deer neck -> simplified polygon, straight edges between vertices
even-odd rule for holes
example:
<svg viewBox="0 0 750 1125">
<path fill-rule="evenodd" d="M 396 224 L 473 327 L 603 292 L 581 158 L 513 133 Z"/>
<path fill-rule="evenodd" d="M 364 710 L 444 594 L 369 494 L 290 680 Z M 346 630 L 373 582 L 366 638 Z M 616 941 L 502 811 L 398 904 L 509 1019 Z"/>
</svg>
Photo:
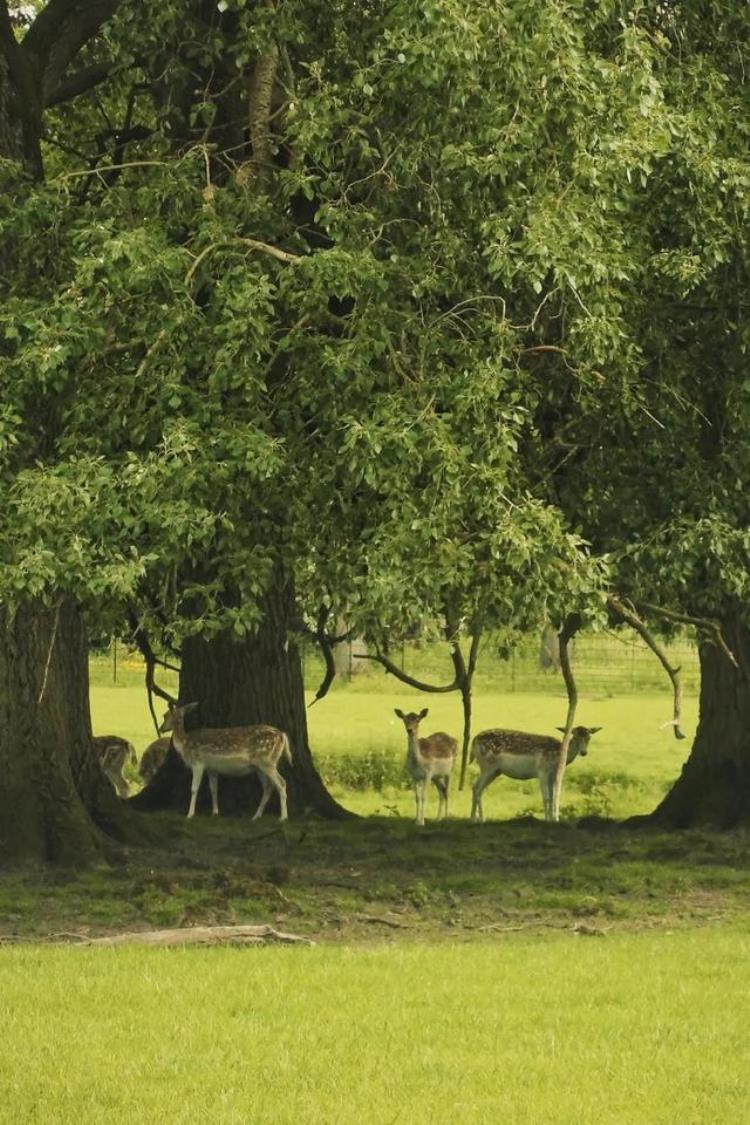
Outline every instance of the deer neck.
<svg viewBox="0 0 750 1125">
<path fill-rule="evenodd" d="M 579 754 L 580 748 L 580 743 L 578 739 L 574 737 L 571 740 L 569 744 L 566 759 L 566 764 L 571 764 Z"/>
<path fill-rule="evenodd" d="M 184 719 L 181 718 L 175 722 L 171 733 L 172 737 L 172 743 L 180 755 L 184 758 L 187 744 L 187 738 L 184 723 Z"/>
<path fill-rule="evenodd" d="M 407 763 L 413 763 L 420 767 L 424 767 L 424 759 L 421 753 L 419 743 L 419 737 L 415 732 L 407 731 Z"/>
</svg>

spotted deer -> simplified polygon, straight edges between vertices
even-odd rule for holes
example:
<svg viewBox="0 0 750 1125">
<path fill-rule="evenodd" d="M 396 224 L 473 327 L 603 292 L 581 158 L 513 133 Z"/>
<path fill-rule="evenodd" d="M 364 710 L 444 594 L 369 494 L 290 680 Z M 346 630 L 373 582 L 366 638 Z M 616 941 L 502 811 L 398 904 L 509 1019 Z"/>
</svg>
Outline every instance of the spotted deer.
<svg viewBox="0 0 750 1125">
<path fill-rule="evenodd" d="M 414 784 L 416 805 L 416 824 L 424 825 L 426 796 L 431 780 L 435 785 L 439 793 L 438 820 L 442 809 L 447 819 L 450 777 L 458 751 L 457 741 L 445 732 L 438 732 L 423 738 L 418 738 L 418 727 L 429 712 L 425 707 L 421 712 L 404 714 L 400 709 L 395 709 L 396 715 L 403 721 L 407 734 L 407 748 L 406 769 Z"/>
<path fill-rule="evenodd" d="M 96 736 L 92 740 L 93 747 L 101 768 L 106 775 L 121 798 L 127 798 L 129 794 L 129 785 L 123 774 L 124 767 L 129 765 L 133 767 L 137 765 L 135 750 L 131 743 L 125 739 L 118 736 Z"/>
<path fill-rule="evenodd" d="M 474 784 L 471 817 L 483 822 L 482 793 L 494 778 L 503 775 L 524 781 L 537 776 L 541 789 L 545 820 L 558 821 L 559 811 L 555 801 L 555 782 L 562 741 L 553 737 L 502 729 L 489 729 L 476 735 L 472 743 L 471 759 L 479 764 L 480 774 Z M 577 726 L 572 731 L 567 757 L 567 766 L 579 755 L 586 756 L 590 737 L 602 728 Z M 564 728 L 556 728 L 564 732 Z"/>
<path fill-rule="evenodd" d="M 144 750 L 138 765 L 138 771 L 145 785 L 149 784 L 165 760 L 171 741 L 171 736 L 164 736 L 156 739 Z"/>
<path fill-rule="evenodd" d="M 208 773 L 214 815 L 218 815 L 218 775 L 243 776 L 255 771 L 259 774 L 263 792 L 259 806 L 254 815 L 253 821 L 261 816 L 274 789 L 278 792 L 281 808 L 280 817 L 282 821 L 287 819 L 287 805 L 286 784 L 278 769 L 278 764 L 283 755 L 291 764 L 292 758 L 288 737 L 284 732 L 270 725 L 227 728 L 205 728 L 189 731 L 185 731 L 184 718 L 199 705 L 194 702 L 183 705 L 169 704 L 159 733 L 172 732 L 172 743 L 192 773 L 191 798 L 187 818 L 194 817 L 197 795 L 204 772 Z"/>
</svg>

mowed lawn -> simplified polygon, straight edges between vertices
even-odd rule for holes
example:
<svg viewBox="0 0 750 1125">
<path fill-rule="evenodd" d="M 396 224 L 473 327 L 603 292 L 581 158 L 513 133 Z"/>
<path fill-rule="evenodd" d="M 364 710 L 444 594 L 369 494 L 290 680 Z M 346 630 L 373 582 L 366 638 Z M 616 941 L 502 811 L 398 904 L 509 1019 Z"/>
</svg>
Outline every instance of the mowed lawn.
<svg viewBox="0 0 750 1125">
<path fill-rule="evenodd" d="M 603 728 L 591 742 L 589 755 L 573 763 L 563 796 L 562 815 L 596 814 L 620 817 L 651 811 L 679 773 L 691 745 L 697 719 L 697 698 L 685 699 L 683 724 L 687 738 L 678 742 L 667 723 L 671 718 L 671 696 L 666 692 L 593 697 L 581 695 L 576 722 Z M 386 692 L 379 678 L 337 688 L 308 710 L 311 746 L 324 764 L 326 756 L 384 751 L 405 757 L 406 741 L 404 727 L 393 711 L 430 709 L 423 726 L 426 733 L 442 728 L 460 739 L 463 725 L 458 695 L 427 696 L 418 693 Z M 567 701 L 555 680 L 546 694 L 479 691 L 474 699 L 474 732 L 494 725 L 552 735 L 565 720 Z M 121 686 L 95 681 L 90 692 L 95 734 L 117 733 L 133 741 L 139 756 L 155 735 L 142 685 L 132 681 Z M 542 814 L 537 782 L 520 783 L 501 779 L 492 784 L 484 797 L 485 816 L 505 818 L 531 812 Z M 392 787 L 384 792 L 354 791 L 332 784 L 333 792 L 344 805 L 361 814 L 412 816 L 414 799 L 408 790 Z M 450 814 L 467 817 L 470 810 L 470 792 L 456 792 L 456 778 Z M 434 814 L 438 803 L 434 791 L 429 798 L 428 816 Z M 164 705 L 156 700 L 159 719 Z"/>
<path fill-rule="evenodd" d="M 0 1061 L 0 1121 L 40 1125 L 198 1122 L 309 1125 L 511 1122 L 515 1125 L 733 1125 L 748 1121 L 750 1074 L 746 1064 L 750 982 L 750 930 L 711 928 L 692 931 L 610 935 L 604 938 L 507 935 L 467 946 L 387 945 L 348 947 L 163 950 L 27 947 L 0 951 L 0 1019 L 4 1031 Z"/>
</svg>

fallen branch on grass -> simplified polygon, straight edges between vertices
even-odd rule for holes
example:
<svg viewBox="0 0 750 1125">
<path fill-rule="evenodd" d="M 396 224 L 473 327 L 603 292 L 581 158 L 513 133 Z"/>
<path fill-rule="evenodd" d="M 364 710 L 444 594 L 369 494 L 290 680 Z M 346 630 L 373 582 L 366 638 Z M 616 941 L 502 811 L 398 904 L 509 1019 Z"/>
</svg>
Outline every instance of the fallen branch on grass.
<svg viewBox="0 0 750 1125">
<path fill-rule="evenodd" d="M 239 944 L 265 944 L 269 941 L 292 944 L 315 945 L 312 940 L 302 936 L 282 932 L 269 925 L 226 925 L 224 926 L 201 926 L 130 932 L 92 939 L 85 942 L 87 946 L 110 946 L 132 944 L 146 945 L 155 947 L 194 944 L 202 945 Z"/>
<path fill-rule="evenodd" d="M 365 922 L 384 925 L 388 927 L 400 929 L 409 927 L 408 923 L 396 919 L 373 915 L 364 914 L 360 914 L 355 916 L 359 920 Z"/>
</svg>

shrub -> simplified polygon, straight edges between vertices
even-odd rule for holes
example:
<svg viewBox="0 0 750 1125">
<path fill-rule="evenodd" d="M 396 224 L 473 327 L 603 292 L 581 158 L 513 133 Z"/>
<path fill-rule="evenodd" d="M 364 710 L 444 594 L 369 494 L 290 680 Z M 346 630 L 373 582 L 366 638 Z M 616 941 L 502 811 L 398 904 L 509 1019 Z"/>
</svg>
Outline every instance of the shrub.
<svg viewBox="0 0 750 1125">
<path fill-rule="evenodd" d="M 322 777 L 327 784 L 337 784 L 349 789 L 382 791 L 387 788 L 408 788 L 409 780 L 405 770 L 403 756 L 391 750 L 370 750 L 362 754 L 346 753 L 326 754 L 318 755 L 316 761 Z"/>
</svg>

